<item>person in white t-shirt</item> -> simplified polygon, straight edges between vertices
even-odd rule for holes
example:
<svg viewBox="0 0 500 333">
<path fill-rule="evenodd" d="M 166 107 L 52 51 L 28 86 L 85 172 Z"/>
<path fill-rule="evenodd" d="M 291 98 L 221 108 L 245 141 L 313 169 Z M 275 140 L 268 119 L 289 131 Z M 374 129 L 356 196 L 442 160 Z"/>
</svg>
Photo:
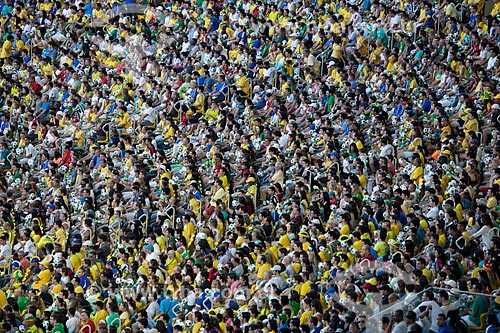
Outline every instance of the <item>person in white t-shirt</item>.
<svg viewBox="0 0 500 333">
<path fill-rule="evenodd" d="M 443 311 L 439 305 L 435 302 L 434 297 L 434 293 L 430 290 L 426 290 L 422 295 L 422 304 L 421 302 L 416 310 L 415 308 L 415 313 L 420 316 L 425 316 L 429 315 L 431 323 L 430 331 L 435 332 L 439 332 L 439 327 L 437 323 L 437 318 L 439 314 L 443 314 Z M 426 310 L 421 310 L 424 306 Z"/>
</svg>

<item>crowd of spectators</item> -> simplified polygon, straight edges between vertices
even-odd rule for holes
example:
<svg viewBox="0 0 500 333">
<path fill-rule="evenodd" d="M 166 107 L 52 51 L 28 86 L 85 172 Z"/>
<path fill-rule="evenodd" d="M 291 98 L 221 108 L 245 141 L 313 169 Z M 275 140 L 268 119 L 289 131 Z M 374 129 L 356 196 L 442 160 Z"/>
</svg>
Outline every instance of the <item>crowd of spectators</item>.
<svg viewBox="0 0 500 333">
<path fill-rule="evenodd" d="M 180 0 L 106 1 L 0 0 L 0 222 L 0 332 L 44 333 L 238 333 L 478 332 L 499 333 L 500 285 L 500 154 L 499 130 L 500 120 L 500 2 L 391 0 L 333 1 Z"/>
</svg>

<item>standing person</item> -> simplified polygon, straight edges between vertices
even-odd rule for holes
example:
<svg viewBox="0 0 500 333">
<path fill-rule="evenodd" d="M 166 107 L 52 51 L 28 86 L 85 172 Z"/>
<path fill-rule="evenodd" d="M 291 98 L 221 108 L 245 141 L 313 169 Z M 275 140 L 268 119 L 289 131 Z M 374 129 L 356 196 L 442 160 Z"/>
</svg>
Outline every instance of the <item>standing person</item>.
<svg viewBox="0 0 500 333">
<path fill-rule="evenodd" d="M 438 332 L 439 328 L 437 324 L 437 319 L 438 315 L 443 314 L 443 311 L 439 305 L 435 302 L 434 297 L 434 293 L 430 290 L 426 290 L 422 295 L 423 302 L 419 304 L 418 308 L 414 310 L 416 314 L 421 316 L 421 315 L 425 316 L 430 315 L 431 324 L 430 331 L 435 333 Z M 424 306 L 426 310 L 421 310 Z"/>
</svg>

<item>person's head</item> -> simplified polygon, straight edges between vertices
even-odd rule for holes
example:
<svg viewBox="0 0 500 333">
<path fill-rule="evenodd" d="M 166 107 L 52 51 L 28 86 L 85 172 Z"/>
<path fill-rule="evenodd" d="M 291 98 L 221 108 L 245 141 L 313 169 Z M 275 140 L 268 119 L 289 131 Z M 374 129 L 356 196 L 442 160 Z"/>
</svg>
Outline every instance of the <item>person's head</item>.
<svg viewBox="0 0 500 333">
<path fill-rule="evenodd" d="M 89 313 L 87 310 L 82 310 L 80 313 L 80 319 L 84 322 L 86 322 L 89 318 L 90 314 Z"/>
<path fill-rule="evenodd" d="M 398 323 L 402 321 L 403 319 L 403 311 L 401 310 L 396 310 L 393 315 L 393 320 Z"/>
<path fill-rule="evenodd" d="M 405 317 L 407 325 L 409 326 L 414 323 L 416 322 L 416 317 L 417 319 L 416 313 L 414 311 L 410 311 L 406 313 Z"/>
<path fill-rule="evenodd" d="M 446 315 L 445 317 L 444 313 L 440 313 L 439 315 L 438 313 L 437 319 L 437 323 L 439 327 L 445 326 L 446 324 Z"/>
<path fill-rule="evenodd" d="M 487 321 L 488 325 L 492 325 L 496 328 L 499 328 L 500 326 L 499 320 L 496 314 L 493 313 L 489 313 L 488 316 Z"/>
</svg>

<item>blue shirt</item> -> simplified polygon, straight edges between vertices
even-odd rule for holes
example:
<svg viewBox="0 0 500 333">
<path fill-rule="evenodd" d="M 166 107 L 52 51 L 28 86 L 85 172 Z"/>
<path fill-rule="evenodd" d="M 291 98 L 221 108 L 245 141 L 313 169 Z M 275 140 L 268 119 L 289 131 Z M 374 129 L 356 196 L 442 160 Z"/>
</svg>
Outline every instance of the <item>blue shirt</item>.
<svg viewBox="0 0 500 333">
<path fill-rule="evenodd" d="M 205 310 L 210 310 L 212 306 L 211 300 L 210 299 L 206 293 L 202 293 L 198 298 L 196 301 L 196 305 L 198 305 L 202 311 Z"/>
<path fill-rule="evenodd" d="M 0 129 L 3 134 L 3 132 L 4 130 L 9 128 L 10 127 L 10 123 L 8 121 L 4 122 L 3 123 L 0 119 Z"/>
<path fill-rule="evenodd" d="M 49 110 L 51 105 L 49 101 L 45 102 L 44 102 L 41 107 L 41 109 L 45 112 Z"/>
<path fill-rule="evenodd" d="M 49 168 L 49 161 L 45 161 L 41 163 L 41 170 L 48 170 Z"/>
<path fill-rule="evenodd" d="M 421 106 L 424 112 L 429 113 L 431 110 L 431 103 L 429 99 L 427 99 L 423 101 Z"/>
<path fill-rule="evenodd" d="M 443 326 L 439 327 L 439 329 L 438 333 L 452 333 L 451 327 L 447 324 L 446 324 Z"/>
<path fill-rule="evenodd" d="M 201 200 L 202 199 L 201 195 L 199 191 L 197 191 L 193 193 L 192 191 L 192 193 L 194 198 L 198 200 Z"/>
<path fill-rule="evenodd" d="M 220 82 L 216 84 L 214 92 L 216 94 L 224 94 L 227 88 L 227 86 L 225 82 Z"/>
<path fill-rule="evenodd" d="M 214 16 L 210 21 L 211 27 L 210 31 L 208 32 L 211 33 L 217 31 L 218 28 L 220 23 L 219 19 Z"/>
<path fill-rule="evenodd" d="M 425 27 L 434 28 L 435 23 L 433 18 L 432 17 L 434 14 L 435 13 L 431 10 L 426 12 L 426 16 L 428 16 L 429 17 L 426 23 Z"/>
<path fill-rule="evenodd" d="M 169 319 L 169 323 L 170 325 L 175 316 L 174 311 L 173 313 L 174 308 L 178 305 L 178 301 L 174 299 L 170 298 L 166 298 L 160 303 L 160 307 L 159 311 L 162 313 L 166 313 L 169 315 L 170 321 Z"/>
<path fill-rule="evenodd" d="M 79 286 L 81 286 L 85 292 L 89 288 L 91 284 L 89 279 L 84 275 L 85 276 L 81 276 L 80 279 Z"/>
<path fill-rule="evenodd" d="M 84 11 L 86 16 L 87 15 L 92 16 L 92 5 L 90 1 L 89 3 L 87 3 L 84 7 Z"/>
<path fill-rule="evenodd" d="M 2 12 L 2 16 L 6 16 L 12 12 L 13 8 L 14 7 L 10 6 L 5 5 L 5 7 L 4 5 L 1 11 Z"/>
<path fill-rule="evenodd" d="M 344 132 L 343 136 L 344 135 L 345 136 L 349 135 L 350 131 L 350 128 L 346 121 L 344 120 L 342 123 L 341 128 Z"/>
<path fill-rule="evenodd" d="M 469 23 L 470 26 L 473 27 L 476 25 L 477 21 L 477 16 L 474 14 L 470 16 Z"/>
<path fill-rule="evenodd" d="M 61 103 L 64 103 L 69 96 L 69 92 L 67 91 L 65 92 L 64 92 L 61 99 Z"/>
<path fill-rule="evenodd" d="M 91 168 L 101 168 L 101 160 L 99 156 L 95 155 L 92 157 L 91 164 Z"/>
<path fill-rule="evenodd" d="M 205 77 L 201 76 L 199 76 L 197 80 L 197 85 L 199 86 L 203 86 L 205 82 Z"/>
<path fill-rule="evenodd" d="M 395 105 L 393 114 L 395 118 L 396 117 L 399 117 L 403 115 L 404 109 L 403 111 L 403 106 L 400 104 L 396 104 L 398 105 Z"/>
</svg>

